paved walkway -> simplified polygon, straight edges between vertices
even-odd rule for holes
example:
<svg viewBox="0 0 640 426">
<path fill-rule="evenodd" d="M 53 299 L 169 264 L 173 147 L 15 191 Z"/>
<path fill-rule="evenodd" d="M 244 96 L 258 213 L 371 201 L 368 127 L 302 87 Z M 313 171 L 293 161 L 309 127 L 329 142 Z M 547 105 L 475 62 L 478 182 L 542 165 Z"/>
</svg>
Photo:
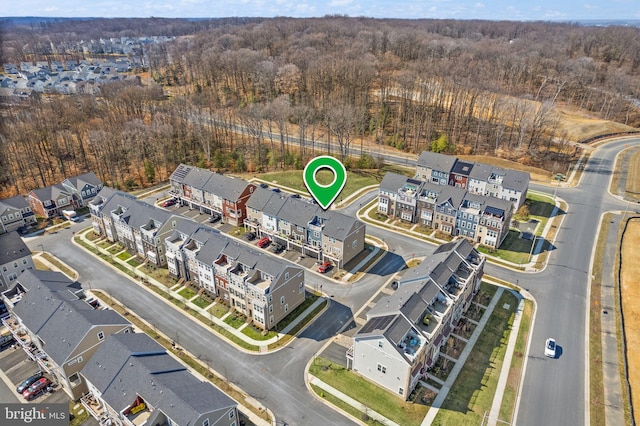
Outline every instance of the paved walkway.
<svg viewBox="0 0 640 426">
<path fill-rule="evenodd" d="M 434 420 L 447 395 L 464 365 L 474 346 L 504 291 L 504 287 L 499 287 L 488 306 L 465 347 L 435 399 L 434 400 L 422 423 L 422 426 L 429 426 Z"/>
<path fill-rule="evenodd" d="M 497 386 L 489 416 L 488 426 L 495 426 L 498 420 L 503 397 L 511 365 L 517 339 L 520 329 L 520 324 L 525 303 L 525 299 L 517 292 L 512 292 L 519 300 L 519 302 L 511 330 Z"/>
<path fill-rule="evenodd" d="M 602 358 L 604 389 L 604 397 L 605 419 L 607 425 L 624 425 L 624 407 L 622 399 L 622 384 L 620 380 L 620 368 L 618 362 L 618 350 L 616 318 L 615 283 L 614 277 L 616 252 L 619 246 L 618 231 L 621 224 L 622 215 L 613 216 L 606 238 L 606 247 L 617 248 L 613 250 L 606 250 L 604 254 L 601 281 L 601 330 Z"/>
</svg>

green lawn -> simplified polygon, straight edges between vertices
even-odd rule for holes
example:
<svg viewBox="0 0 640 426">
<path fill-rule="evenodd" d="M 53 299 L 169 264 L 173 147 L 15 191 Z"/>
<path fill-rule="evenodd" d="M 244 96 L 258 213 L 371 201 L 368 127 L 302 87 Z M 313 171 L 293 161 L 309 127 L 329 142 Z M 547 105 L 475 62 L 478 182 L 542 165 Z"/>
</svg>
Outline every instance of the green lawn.
<svg viewBox="0 0 640 426">
<path fill-rule="evenodd" d="M 116 243 L 107 250 L 112 254 L 115 254 L 123 250 L 124 248 L 123 246 L 117 243 Z"/>
<path fill-rule="evenodd" d="M 213 301 L 210 299 L 206 297 L 202 296 L 199 296 L 191 302 L 195 304 L 195 305 L 203 309 L 210 305 Z"/>
<path fill-rule="evenodd" d="M 349 170 L 347 173 L 347 182 L 337 201 L 347 197 L 357 191 L 366 186 L 379 184 L 386 172 L 390 171 L 403 174 L 410 177 L 415 175 L 415 169 L 408 168 L 400 166 L 385 166 L 380 170 Z M 288 188 L 296 192 L 303 194 L 309 193 L 303 181 L 303 173 L 301 169 L 294 171 L 287 171 L 268 173 L 257 175 L 258 178 L 271 183 Z M 323 170 L 317 174 L 317 180 L 327 180 L 331 172 Z"/>
<path fill-rule="evenodd" d="M 135 268 L 136 267 L 140 266 L 142 263 L 138 258 L 134 256 L 126 263 L 128 263 Z"/>
<path fill-rule="evenodd" d="M 320 388 L 312 384 L 311 383 L 311 388 L 317 395 L 331 403 L 333 405 L 339 408 L 353 416 L 363 421 L 368 425 L 383 425 L 374 419 L 372 419 L 354 407 L 353 407 L 340 399 L 332 395 L 325 392 Z M 366 421 L 363 419 L 367 419 Z"/>
<path fill-rule="evenodd" d="M 259 341 L 271 339 L 271 338 L 276 336 L 278 332 L 272 331 L 274 330 L 270 331 L 264 336 L 261 331 L 251 325 L 246 326 L 248 327 L 243 328 L 242 333 L 251 338 Z"/>
<path fill-rule="evenodd" d="M 223 304 L 217 303 L 211 307 L 208 311 L 210 313 L 214 316 L 218 318 L 220 318 L 226 314 L 229 310 L 229 308 Z"/>
<path fill-rule="evenodd" d="M 188 300 L 192 298 L 196 295 L 196 293 L 193 289 L 189 287 L 186 287 L 184 288 L 177 293 Z"/>
<path fill-rule="evenodd" d="M 242 315 L 238 314 L 232 314 L 230 315 L 224 319 L 224 322 L 237 329 L 238 328 L 244 324 L 246 319 L 247 318 Z"/>
<path fill-rule="evenodd" d="M 533 242 L 533 240 L 527 240 L 520 238 L 520 233 L 515 230 L 510 230 L 509 233 L 498 250 L 490 249 L 484 246 L 479 246 L 479 251 L 494 257 L 500 259 L 518 264 L 528 263 Z"/>
<path fill-rule="evenodd" d="M 326 358 L 318 357 L 312 362 L 309 370 L 311 374 L 319 378 L 323 381 L 369 407 L 380 414 L 401 425 L 405 426 L 420 425 L 428 410 L 428 406 L 404 401 L 389 392 L 356 374 L 340 365 L 334 364 Z"/>
<path fill-rule="evenodd" d="M 129 253 L 125 251 L 120 253 L 117 256 L 117 258 L 123 261 L 127 261 L 132 255 Z"/>
<path fill-rule="evenodd" d="M 490 411 L 498 381 L 506 348 L 518 301 L 516 297 L 506 290 L 500 299 L 461 371 L 453 385 L 432 425 L 471 425 L 475 426 L 481 424 L 484 413 Z M 510 305 L 508 311 L 502 307 L 505 303 Z"/>
</svg>

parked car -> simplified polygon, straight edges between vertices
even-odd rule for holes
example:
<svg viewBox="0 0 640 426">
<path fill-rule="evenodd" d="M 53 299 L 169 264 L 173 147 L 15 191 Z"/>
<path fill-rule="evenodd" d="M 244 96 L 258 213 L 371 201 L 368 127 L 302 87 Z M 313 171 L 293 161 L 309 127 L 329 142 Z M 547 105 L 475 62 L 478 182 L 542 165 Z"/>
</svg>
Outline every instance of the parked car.
<svg viewBox="0 0 640 426">
<path fill-rule="evenodd" d="M 279 243 L 275 243 L 272 247 L 271 250 L 272 252 L 277 254 L 282 252 L 285 248 L 285 246 Z"/>
<path fill-rule="evenodd" d="M 41 377 L 41 378 L 37 380 L 22 393 L 23 397 L 28 401 L 31 400 L 44 391 L 51 385 L 51 381 L 45 377 Z"/>
<path fill-rule="evenodd" d="M 298 194 L 292 194 L 291 193 L 290 198 L 300 199 L 302 197 Z"/>
<path fill-rule="evenodd" d="M 22 382 L 17 386 L 16 391 L 20 394 L 21 394 L 33 384 L 34 382 L 43 377 L 42 373 L 41 371 L 37 371 L 37 372 L 30 376 Z"/>
<path fill-rule="evenodd" d="M 556 342 L 553 338 L 549 338 L 546 340 L 544 354 L 548 357 L 555 358 L 556 354 Z"/>
<path fill-rule="evenodd" d="M 247 241 L 252 241 L 256 238 L 256 234 L 252 232 L 249 232 L 245 234 L 245 237 Z"/>
<path fill-rule="evenodd" d="M 318 271 L 318 272 L 322 273 L 326 273 L 329 269 L 330 270 L 332 266 L 330 262 L 326 261 L 321 265 L 319 266 Z"/>
<path fill-rule="evenodd" d="M 257 244 L 259 246 L 257 247 L 263 248 L 267 247 L 271 242 L 271 241 L 269 238 L 265 237 L 259 240 Z"/>
<path fill-rule="evenodd" d="M 266 183 L 262 183 L 261 182 L 260 187 L 265 189 L 269 187 L 268 186 Z"/>
<path fill-rule="evenodd" d="M 220 214 L 216 213 L 214 213 L 208 218 L 208 222 L 211 223 L 215 223 L 221 220 L 221 218 Z"/>
<path fill-rule="evenodd" d="M 274 192 L 279 193 L 282 191 L 278 188 L 272 188 L 271 190 Z"/>
<path fill-rule="evenodd" d="M 177 203 L 177 199 L 173 198 L 166 200 L 162 203 L 162 207 L 169 207 L 176 204 Z"/>
</svg>

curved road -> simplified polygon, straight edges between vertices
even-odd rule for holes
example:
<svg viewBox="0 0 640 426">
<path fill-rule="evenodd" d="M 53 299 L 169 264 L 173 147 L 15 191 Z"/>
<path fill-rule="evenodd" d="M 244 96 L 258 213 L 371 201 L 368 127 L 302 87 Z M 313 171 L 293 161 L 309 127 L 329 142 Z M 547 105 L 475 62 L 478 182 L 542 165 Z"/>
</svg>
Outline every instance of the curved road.
<svg viewBox="0 0 640 426">
<path fill-rule="evenodd" d="M 381 228 L 369 226 L 368 233 L 384 240 L 393 251 L 374 267 L 366 277 L 352 285 L 339 285 L 313 273 L 306 273 L 307 286 L 313 287 L 322 284 L 325 294 L 330 295 L 332 302 L 328 310 L 292 344 L 278 352 L 261 356 L 241 353 L 157 297 L 100 262 L 82 249 L 70 244 L 71 233 L 68 229 L 52 235 L 26 239 L 30 249 L 50 251 L 80 272 L 79 280 L 83 285 L 104 289 L 177 342 L 273 411 L 279 421 L 292 425 L 353 424 L 350 420 L 326 406 L 309 393 L 304 384 L 304 369 L 307 362 L 344 324 L 351 323 L 354 314 L 389 277 L 413 255 L 430 255 L 436 247 Z M 555 242 L 556 249 L 549 258 L 549 265 L 540 273 L 528 274 L 509 270 L 488 263 L 485 269 L 487 274 L 519 284 L 528 290 L 536 299 L 538 306 L 517 421 L 518 425 L 584 425 L 587 406 L 585 379 L 585 322 L 588 303 L 588 274 L 592 250 L 601 215 L 604 211 L 625 209 L 627 203 L 609 195 L 607 191 L 615 154 L 627 144 L 638 143 L 640 139 L 612 142 L 593 152 L 577 188 L 558 188 L 557 192 L 570 206 Z M 553 335 L 559 344 L 559 358 L 554 360 L 543 357 L 544 340 Z M 354 216 L 360 202 L 369 202 L 376 194 L 368 193 L 341 211 Z M 77 231 L 88 226 L 86 222 L 74 224 L 72 229 Z M 415 161 L 403 159 L 399 162 L 404 165 L 415 165 Z M 532 189 L 548 191 L 548 187 L 532 185 Z M 395 158 L 384 158 L 391 163 Z"/>
</svg>

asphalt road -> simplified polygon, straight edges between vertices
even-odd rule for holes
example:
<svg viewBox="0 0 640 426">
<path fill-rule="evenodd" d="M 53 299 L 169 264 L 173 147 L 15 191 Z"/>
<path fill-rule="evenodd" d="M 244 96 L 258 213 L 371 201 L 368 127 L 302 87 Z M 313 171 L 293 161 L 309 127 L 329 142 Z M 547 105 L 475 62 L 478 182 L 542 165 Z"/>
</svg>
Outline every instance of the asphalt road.
<svg viewBox="0 0 640 426">
<path fill-rule="evenodd" d="M 351 424 L 349 420 L 320 402 L 307 392 L 304 382 L 304 366 L 325 342 L 346 324 L 351 322 L 353 314 L 411 257 L 431 254 L 436 247 L 381 228 L 369 226 L 368 233 L 384 240 L 391 250 L 365 278 L 351 285 L 333 283 L 318 274 L 308 273 L 306 280 L 309 288 L 321 285 L 332 301 L 329 309 L 290 346 L 274 354 L 256 355 L 241 353 L 157 297 L 100 262 L 80 248 L 70 244 L 71 230 L 63 230 L 56 234 L 26 239 L 31 250 L 46 249 L 80 272 L 80 282 L 87 286 L 104 289 L 189 351 L 211 365 L 216 370 L 271 409 L 279 420 L 290 425 Z M 609 144 L 593 153 L 578 188 L 558 188 L 556 193 L 570 204 L 547 266 L 543 271 L 533 274 L 520 273 L 489 264 L 484 268 L 487 274 L 520 284 L 536 298 L 538 307 L 517 420 L 518 425 L 584 425 L 587 406 L 585 383 L 585 320 L 587 305 L 588 274 L 592 249 L 601 214 L 606 211 L 624 209 L 628 204 L 611 196 L 607 192 L 615 155 L 624 145 L 640 142 L 627 140 Z M 543 357 L 543 342 L 551 335 L 556 339 L 559 347 L 559 356 L 554 360 Z M 375 197 L 375 193 L 368 193 L 342 211 L 353 215 L 361 203 L 366 203 Z M 77 231 L 89 226 L 89 220 L 73 225 L 72 229 Z M 403 159 L 386 158 L 410 165 L 416 162 Z M 533 189 L 550 191 L 549 187 L 532 185 Z"/>
</svg>

